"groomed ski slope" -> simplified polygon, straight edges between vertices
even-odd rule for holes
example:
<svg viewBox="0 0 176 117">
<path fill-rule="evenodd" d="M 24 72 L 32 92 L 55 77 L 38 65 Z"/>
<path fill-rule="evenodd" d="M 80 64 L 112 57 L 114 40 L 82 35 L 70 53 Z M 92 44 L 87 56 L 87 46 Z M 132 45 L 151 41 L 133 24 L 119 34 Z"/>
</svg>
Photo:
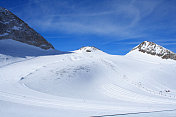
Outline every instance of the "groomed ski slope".
<svg viewBox="0 0 176 117">
<path fill-rule="evenodd" d="M 81 51 L 83 50 L 78 50 L 71 53 L 66 53 L 55 55 L 46 55 L 35 57 L 21 61 L 5 64 L 0 69 L 0 109 L 1 117 L 52 117 L 83 117 L 107 115 L 130 113 L 146 112 L 168 110 L 176 109 L 176 93 L 175 76 L 176 62 L 173 60 L 164 60 L 158 57 L 135 51 L 131 52 L 124 56 L 112 55 L 107 54 L 99 50 L 95 50 L 91 52 Z"/>
</svg>

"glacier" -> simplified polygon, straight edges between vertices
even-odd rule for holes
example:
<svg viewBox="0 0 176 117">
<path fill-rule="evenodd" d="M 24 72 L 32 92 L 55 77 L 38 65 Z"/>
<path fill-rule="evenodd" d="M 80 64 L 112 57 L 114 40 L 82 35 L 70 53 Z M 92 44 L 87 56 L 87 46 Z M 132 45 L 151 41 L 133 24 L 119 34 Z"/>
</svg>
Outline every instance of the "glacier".
<svg viewBox="0 0 176 117">
<path fill-rule="evenodd" d="M 1 117 L 56 117 L 93 117 L 116 116 L 114 115 L 122 116 L 135 117 L 146 116 L 159 117 L 163 114 L 165 117 L 176 116 L 176 92 L 175 77 L 176 61 L 172 59 L 164 59 L 160 56 L 154 55 L 134 49 L 125 55 L 110 55 L 94 47 L 86 47 L 70 52 L 65 52 L 57 51 L 53 49 L 49 50 L 45 50 L 13 40 L 8 39 L 6 40 L 0 40 L 0 109 Z"/>
</svg>

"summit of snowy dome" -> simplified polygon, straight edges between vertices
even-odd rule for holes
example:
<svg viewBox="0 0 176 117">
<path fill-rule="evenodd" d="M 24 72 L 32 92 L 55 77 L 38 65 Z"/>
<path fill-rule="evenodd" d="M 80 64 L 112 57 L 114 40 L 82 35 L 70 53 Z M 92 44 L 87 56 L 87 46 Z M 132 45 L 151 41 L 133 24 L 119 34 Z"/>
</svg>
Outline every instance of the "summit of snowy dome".
<svg viewBox="0 0 176 117">
<path fill-rule="evenodd" d="M 136 52 L 136 51 L 152 55 L 161 57 L 163 59 L 171 59 L 176 60 L 176 53 L 173 52 L 161 46 L 156 44 L 157 43 L 146 41 L 143 42 L 137 46 L 132 49 L 128 54 L 130 54 Z"/>
<path fill-rule="evenodd" d="M 86 46 L 81 48 L 75 51 L 80 52 L 85 52 L 89 53 L 94 52 L 104 52 L 99 49 L 95 47 L 91 46 Z"/>
</svg>

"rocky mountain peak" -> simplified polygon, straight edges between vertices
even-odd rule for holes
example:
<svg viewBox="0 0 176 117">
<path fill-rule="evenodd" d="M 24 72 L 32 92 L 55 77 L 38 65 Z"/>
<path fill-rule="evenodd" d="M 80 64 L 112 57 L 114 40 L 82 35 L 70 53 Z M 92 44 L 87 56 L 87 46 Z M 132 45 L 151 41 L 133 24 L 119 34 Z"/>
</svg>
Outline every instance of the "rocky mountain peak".
<svg viewBox="0 0 176 117">
<path fill-rule="evenodd" d="M 2 7 L 0 7 L 0 12 L 4 12 L 6 9 Z"/>
<path fill-rule="evenodd" d="M 176 53 L 173 52 L 163 47 L 152 42 L 146 41 L 143 42 L 131 50 L 132 51 L 136 50 L 138 51 L 152 55 L 155 55 L 161 57 L 163 59 L 171 59 L 176 60 Z"/>
<path fill-rule="evenodd" d="M 35 46 L 39 47 L 43 49 L 48 49 L 53 48 L 51 49 L 55 48 L 48 42 L 38 33 L 35 30 L 28 26 L 28 24 L 27 24 L 15 15 L 8 10 L 4 8 L 0 7 L 0 40 L 8 39 L 12 39 L 24 43 Z"/>
</svg>

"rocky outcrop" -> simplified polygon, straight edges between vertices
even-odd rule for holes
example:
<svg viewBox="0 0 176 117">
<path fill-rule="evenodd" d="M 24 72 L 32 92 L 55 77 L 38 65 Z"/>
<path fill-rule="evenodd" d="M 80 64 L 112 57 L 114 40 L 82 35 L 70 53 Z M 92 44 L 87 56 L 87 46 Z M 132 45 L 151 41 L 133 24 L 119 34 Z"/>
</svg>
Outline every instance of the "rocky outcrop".
<svg viewBox="0 0 176 117">
<path fill-rule="evenodd" d="M 143 42 L 131 50 L 131 51 L 138 50 L 138 51 L 152 55 L 155 55 L 161 57 L 163 59 L 171 59 L 176 60 L 176 53 L 173 52 L 167 49 L 152 42 L 146 41 Z"/>
<path fill-rule="evenodd" d="M 15 15 L 8 10 L 4 8 L 0 7 L 0 40 L 7 39 L 11 39 L 22 42 L 27 44 L 32 45 L 39 47 L 43 49 L 50 49 L 50 48 L 54 49 L 54 47 L 48 42 L 38 33 L 35 30 L 28 26 L 28 24 L 27 24 Z"/>
</svg>

